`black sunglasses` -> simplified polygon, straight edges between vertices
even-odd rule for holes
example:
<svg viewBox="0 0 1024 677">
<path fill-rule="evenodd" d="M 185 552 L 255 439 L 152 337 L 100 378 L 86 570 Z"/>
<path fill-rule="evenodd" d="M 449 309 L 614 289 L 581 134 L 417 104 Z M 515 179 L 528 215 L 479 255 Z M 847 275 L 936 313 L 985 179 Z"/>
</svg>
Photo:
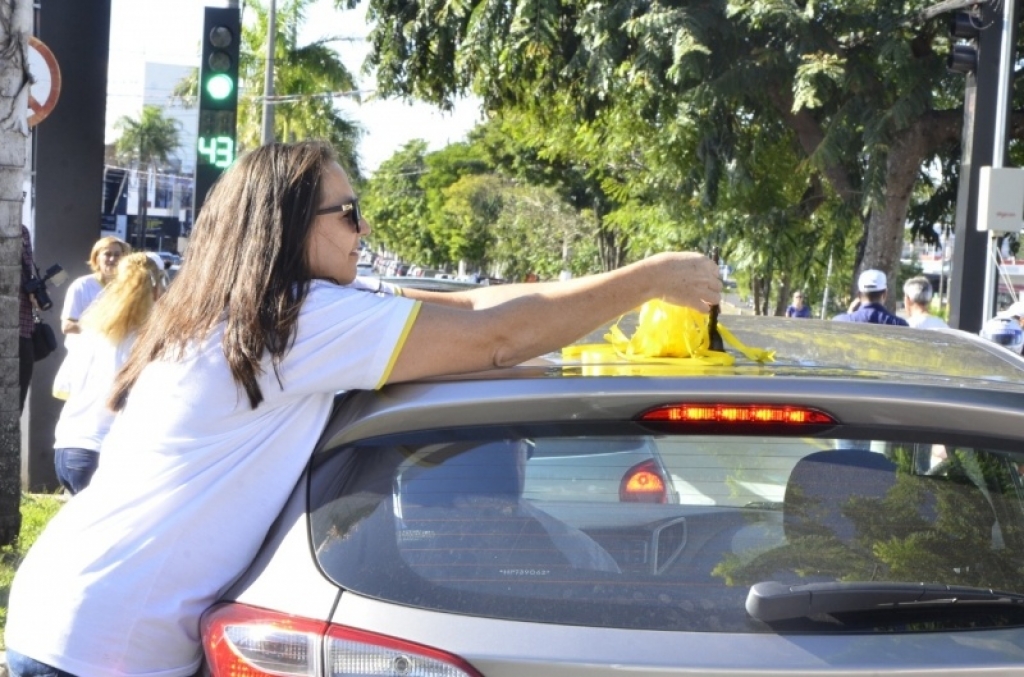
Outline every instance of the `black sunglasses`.
<svg viewBox="0 0 1024 677">
<path fill-rule="evenodd" d="M 358 198 L 354 198 L 350 202 L 335 206 L 328 207 L 317 210 L 315 214 L 319 216 L 334 213 L 339 213 L 349 216 L 354 226 L 355 233 L 358 234 L 362 233 L 361 226 L 362 218 Z"/>
</svg>

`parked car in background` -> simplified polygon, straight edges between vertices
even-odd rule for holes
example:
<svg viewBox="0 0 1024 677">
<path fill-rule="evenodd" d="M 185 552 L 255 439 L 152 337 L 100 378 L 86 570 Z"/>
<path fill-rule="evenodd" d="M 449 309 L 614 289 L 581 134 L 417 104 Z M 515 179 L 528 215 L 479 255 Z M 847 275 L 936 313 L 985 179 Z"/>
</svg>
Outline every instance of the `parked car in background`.
<svg viewBox="0 0 1024 677">
<path fill-rule="evenodd" d="M 382 274 L 388 276 L 406 276 L 410 268 L 410 265 L 397 260 L 391 260 L 384 263 L 382 267 Z"/>
<path fill-rule="evenodd" d="M 172 266 L 180 266 L 182 262 L 181 256 L 173 252 L 163 251 L 154 252 L 164 261 L 165 270 L 170 268 Z"/>
<path fill-rule="evenodd" d="M 734 352 L 735 365 L 714 368 L 664 360 L 624 360 L 594 350 L 546 356 L 509 369 L 342 393 L 307 468 L 250 568 L 204 617 L 200 628 L 210 675 L 230 675 L 623 676 L 680 675 L 936 675 L 1017 674 L 1024 645 L 1024 359 L 968 333 L 810 320 L 796 325 L 781 318 L 722 315 L 720 322 L 745 344 L 776 350 L 776 361 L 759 365 Z"/>
</svg>

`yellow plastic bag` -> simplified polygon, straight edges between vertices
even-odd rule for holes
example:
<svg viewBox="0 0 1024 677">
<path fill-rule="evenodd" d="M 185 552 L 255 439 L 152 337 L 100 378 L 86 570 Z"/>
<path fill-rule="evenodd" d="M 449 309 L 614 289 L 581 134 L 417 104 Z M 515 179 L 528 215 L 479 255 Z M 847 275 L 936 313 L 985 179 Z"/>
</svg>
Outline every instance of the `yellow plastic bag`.
<svg viewBox="0 0 1024 677">
<path fill-rule="evenodd" d="M 609 344 L 595 344 L 571 347 L 564 350 L 562 355 L 568 358 L 578 357 L 590 361 L 610 357 L 610 353 L 620 358 L 632 361 L 670 363 L 679 366 L 691 365 L 695 367 L 734 365 L 735 358 L 728 353 L 711 350 L 708 325 L 709 315 L 687 307 L 678 306 L 658 300 L 651 300 L 640 308 L 638 325 L 632 337 L 627 337 L 616 323 L 604 337 Z M 719 318 L 718 329 L 723 341 L 753 361 L 768 362 L 774 360 L 774 351 L 746 346 L 727 330 Z"/>
</svg>

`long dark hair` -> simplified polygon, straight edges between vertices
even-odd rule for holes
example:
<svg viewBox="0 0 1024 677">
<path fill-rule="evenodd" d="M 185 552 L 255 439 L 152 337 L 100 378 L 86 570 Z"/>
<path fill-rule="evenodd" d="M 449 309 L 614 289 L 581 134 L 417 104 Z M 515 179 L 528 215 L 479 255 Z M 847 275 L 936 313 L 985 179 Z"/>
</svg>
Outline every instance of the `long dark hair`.
<svg viewBox="0 0 1024 677">
<path fill-rule="evenodd" d="M 271 144 L 259 147 L 238 159 L 215 184 L 194 226 L 185 261 L 166 295 L 159 301 L 115 381 L 109 405 L 119 411 L 146 364 L 159 358 L 182 359 L 188 346 L 207 338 L 220 321 L 226 321 L 222 347 L 233 377 L 255 410 L 264 397 L 257 381 L 263 370 L 261 363 L 265 351 L 270 354 L 274 371 L 280 383 L 279 363 L 293 342 L 299 310 L 309 290 L 311 276 L 306 247 L 321 196 L 322 173 L 336 158 L 331 146 L 317 140 L 288 144 Z"/>
</svg>

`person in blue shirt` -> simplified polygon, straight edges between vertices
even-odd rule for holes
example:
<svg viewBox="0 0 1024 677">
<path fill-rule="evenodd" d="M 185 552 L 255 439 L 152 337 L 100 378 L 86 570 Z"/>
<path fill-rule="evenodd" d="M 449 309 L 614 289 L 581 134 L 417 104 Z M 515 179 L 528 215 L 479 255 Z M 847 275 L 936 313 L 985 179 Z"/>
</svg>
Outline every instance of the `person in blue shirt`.
<svg viewBox="0 0 1024 677">
<path fill-rule="evenodd" d="M 793 318 L 811 318 L 811 312 L 810 307 L 805 304 L 803 294 L 800 290 L 793 292 L 792 299 L 792 303 L 786 308 L 785 316 Z"/>
<path fill-rule="evenodd" d="M 884 305 L 887 293 L 887 282 L 886 275 L 880 270 L 870 269 L 862 272 L 858 280 L 858 288 L 860 300 L 860 306 L 854 310 L 835 316 L 833 320 L 840 321 L 868 323 L 903 326 L 909 326 L 907 321 L 889 312 Z"/>
</svg>

